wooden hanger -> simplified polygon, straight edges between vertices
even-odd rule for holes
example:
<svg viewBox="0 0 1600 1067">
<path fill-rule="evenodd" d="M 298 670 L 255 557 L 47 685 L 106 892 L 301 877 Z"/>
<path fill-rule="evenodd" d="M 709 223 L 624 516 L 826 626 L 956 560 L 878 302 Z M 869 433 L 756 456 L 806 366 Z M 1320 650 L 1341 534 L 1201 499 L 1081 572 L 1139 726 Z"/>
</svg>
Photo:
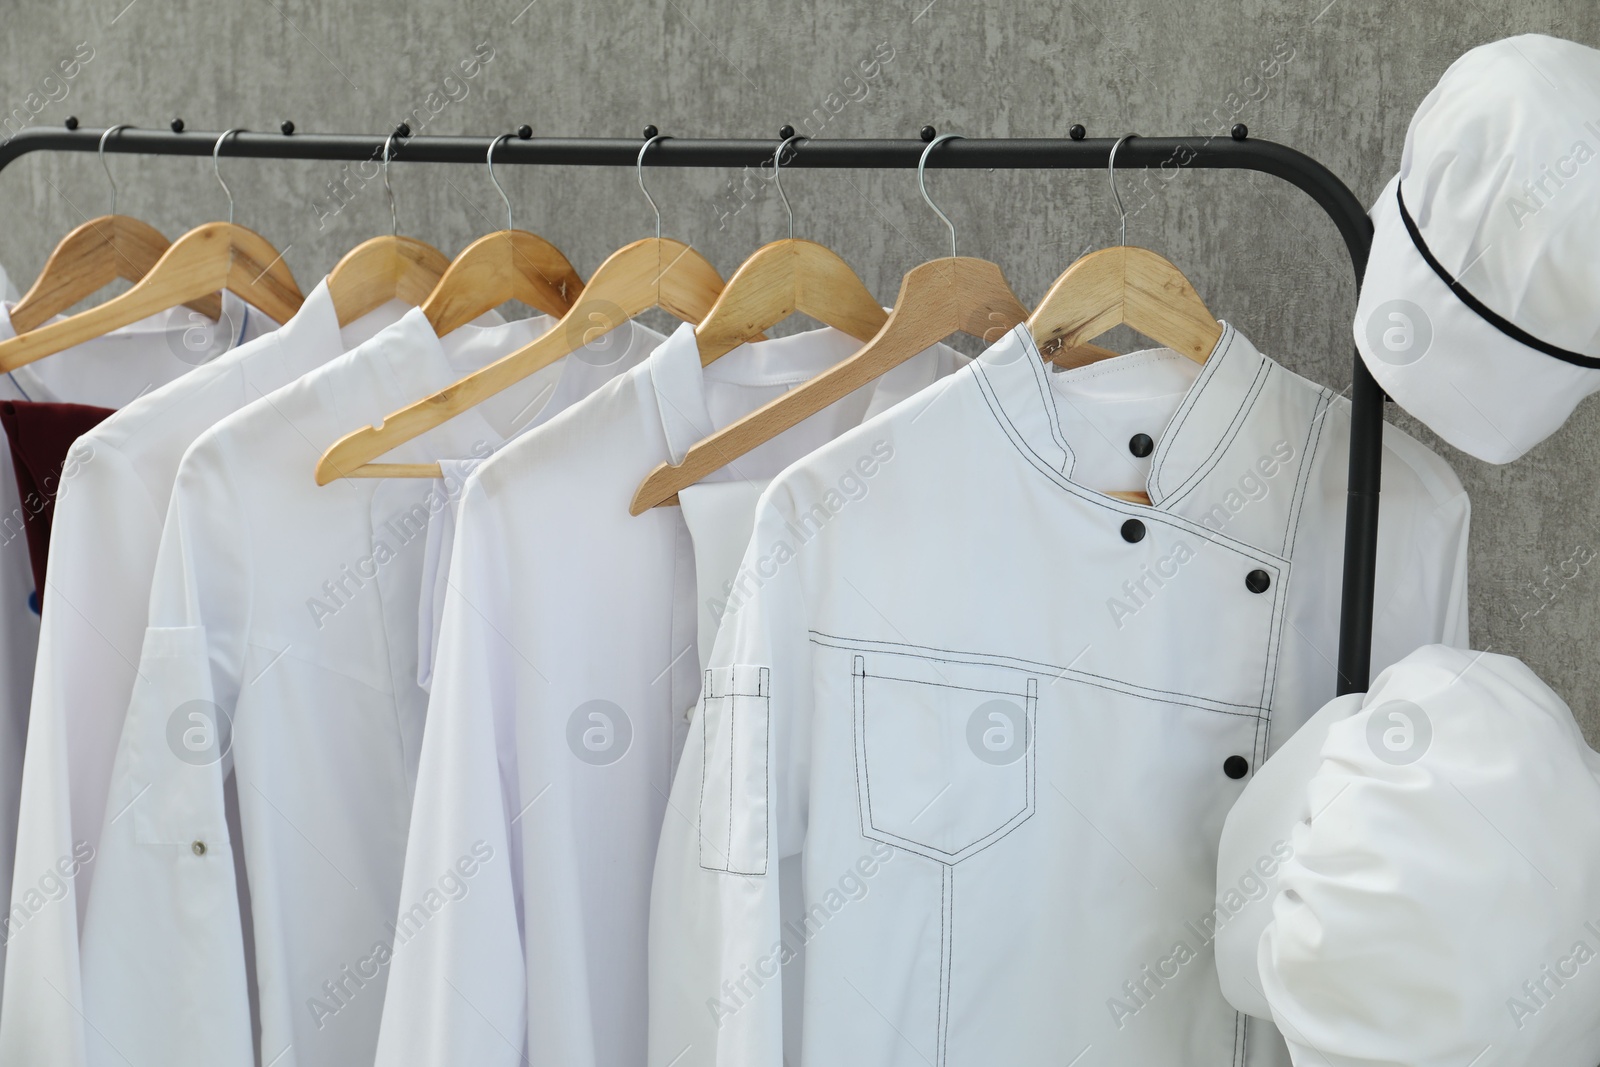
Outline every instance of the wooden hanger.
<svg viewBox="0 0 1600 1067">
<path fill-rule="evenodd" d="M 230 221 L 207 223 L 184 234 L 165 251 L 147 274 L 129 290 L 96 307 L 0 343 L 0 372 L 10 372 L 33 361 L 101 336 L 155 314 L 225 289 L 229 290 L 281 324 L 292 318 L 304 299 L 281 255 L 264 237 L 231 221 L 234 207 L 230 191 Z M 228 134 L 239 131 L 229 130 L 218 139 L 217 152 Z"/>
<path fill-rule="evenodd" d="M 458 254 L 421 307 L 437 334 L 442 336 L 513 299 L 552 317 L 564 316 L 584 286 L 568 260 L 554 245 L 537 235 L 513 227 L 510 201 L 493 172 L 492 159 L 495 147 L 510 134 L 493 139 L 486 154 L 490 179 L 506 204 L 507 229 L 477 239 Z"/>
<path fill-rule="evenodd" d="M 157 229 L 138 219 L 116 213 L 117 187 L 104 158 L 106 138 L 128 126 L 119 125 L 108 128 L 100 137 L 99 156 L 112 190 L 110 212 L 75 227 L 54 249 L 37 279 L 11 310 L 9 318 L 16 333 L 31 331 L 119 278 L 135 282 L 145 276 L 171 244 Z M 213 321 L 221 316 L 221 295 L 214 294 L 186 302 L 187 306 Z"/>
<path fill-rule="evenodd" d="M 1122 245 L 1088 254 L 1070 266 L 1053 285 L 1028 320 L 1029 329 L 1042 353 L 1060 366 L 1079 367 L 1103 358 L 1078 347 L 1118 325 L 1124 325 L 1203 365 L 1219 341 L 1223 329 L 1178 267 L 1155 252 L 1126 245 L 1126 215 L 1114 181 L 1115 152 L 1128 137 L 1118 139 L 1110 154 L 1112 188 L 1121 220 Z"/>
<path fill-rule="evenodd" d="M 1122 137 L 1113 145 L 1109 159 L 1111 186 L 1121 221 L 1121 245 L 1084 255 L 1061 275 L 1028 319 L 1028 328 L 1044 358 L 1065 368 L 1085 366 L 1116 355 L 1086 344 L 1118 325 L 1126 325 L 1153 340 L 1203 365 L 1219 341 L 1223 329 L 1182 273 L 1173 263 L 1151 250 L 1126 245 L 1126 214 L 1115 184 L 1114 163 L 1116 151 L 1129 137 Z M 1148 506 L 1150 502 L 1146 492 L 1106 494 Z"/>
<path fill-rule="evenodd" d="M 1055 363 L 1067 367 L 1082 366 L 1106 357 L 1085 353 L 1081 346 L 1117 325 L 1128 325 L 1143 335 L 1203 365 L 1221 337 L 1222 327 L 1178 268 L 1159 254 L 1141 247 L 1121 246 L 1092 252 L 1074 263 L 1053 285 L 1027 322 L 1040 351 Z"/>
<path fill-rule="evenodd" d="M 631 243 L 604 260 L 571 308 L 551 330 L 533 342 L 449 386 L 394 413 L 378 425 L 355 430 L 332 445 L 319 460 L 315 473 L 319 486 L 343 477 L 439 477 L 438 464 L 375 464 L 370 462 L 561 359 L 592 339 L 618 327 L 652 307 L 659 307 L 685 322 L 699 323 L 714 305 L 724 283 L 709 261 L 688 245 L 660 237 L 660 214 L 657 208 L 657 237 Z M 653 209 L 656 205 L 641 179 L 646 150 L 660 137 L 652 134 L 639 154 L 640 184 Z"/>
<path fill-rule="evenodd" d="M 392 234 L 365 240 L 341 258 L 328 275 L 327 285 L 340 327 L 345 326 L 393 299 L 414 307 L 421 306 L 450 266 L 449 258 L 432 245 L 417 239 L 398 235 L 397 208 L 388 172 L 392 144 L 397 132 L 389 135 L 384 144 L 382 154 L 382 177 L 391 210 Z"/>
<path fill-rule="evenodd" d="M 1026 319 L 1027 312 L 994 262 L 956 255 L 954 226 L 927 194 L 922 170 L 933 147 L 958 135 L 948 134 L 935 138 L 924 152 L 917 174 L 923 197 L 950 229 L 952 256 L 923 263 L 905 274 L 896 303 L 879 331 L 861 350 L 799 387 L 770 402 L 690 447 L 681 465 L 660 464 L 642 481 L 629 507 L 634 516 L 654 507 L 676 505 L 678 493 L 895 368 L 955 332 L 967 333 L 990 343 Z"/>
<path fill-rule="evenodd" d="M 784 139 L 774 155 L 774 183 L 789 217 L 790 238 L 769 243 L 752 254 L 731 277 L 716 303 L 695 329 L 702 365 L 707 365 L 799 311 L 858 339 L 866 342 L 882 327 L 887 315 L 858 276 L 835 252 L 817 243 L 793 238 L 793 211 L 780 183 L 781 154 L 798 137 L 788 125 L 780 131 Z"/>
<path fill-rule="evenodd" d="M 136 282 L 146 276 L 170 246 L 169 240 L 148 224 L 126 215 L 105 215 L 85 222 L 66 235 L 51 254 L 38 278 L 12 309 L 9 317 L 12 326 L 19 334 L 34 330 L 118 278 Z M 182 302 L 186 306 L 213 321 L 221 316 L 221 296 L 214 293 Z"/>
</svg>

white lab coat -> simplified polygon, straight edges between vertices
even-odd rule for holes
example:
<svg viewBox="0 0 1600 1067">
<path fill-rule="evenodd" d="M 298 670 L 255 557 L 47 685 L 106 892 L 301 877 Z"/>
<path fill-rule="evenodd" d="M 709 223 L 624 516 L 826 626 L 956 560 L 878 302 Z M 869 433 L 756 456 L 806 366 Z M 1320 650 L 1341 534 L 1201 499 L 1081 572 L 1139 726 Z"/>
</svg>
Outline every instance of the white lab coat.
<svg viewBox="0 0 1600 1067">
<path fill-rule="evenodd" d="M 139 673 L 116 756 L 95 886 L 84 927 L 83 988 L 90 1064 L 340 1066 L 371 1061 L 383 996 L 425 701 L 416 684 L 416 630 L 421 544 L 429 513 L 446 505 L 432 480 L 348 478 L 320 488 L 313 479 L 314 462 L 334 440 L 450 383 L 540 334 L 547 319 L 461 328 L 440 341 L 416 309 L 369 342 L 234 413 L 201 435 L 182 460 L 164 528 Z M 577 398 L 649 349 L 654 336 L 630 323 L 610 339 L 619 354 L 593 360 L 580 351 L 385 456 L 401 463 L 486 454 L 528 422 Z M 259 996 L 259 1062 L 249 1006 Z M 236 804 L 243 840 L 230 839 L 230 814 Z M 247 892 L 236 882 L 234 853 L 242 855 Z"/>
<path fill-rule="evenodd" d="M 1271 1027 L 1248 1025 L 1220 996 L 1209 940 L 1218 832 L 1245 776 L 1333 692 L 1346 490 L 1348 404 L 1263 357 L 1230 326 L 1192 386 L 1150 427 L 1146 508 L 1082 488 L 1075 456 L 1110 452 L 1101 427 L 1081 417 L 1071 386 L 1160 367 L 1144 354 L 1051 375 L 1021 326 L 968 368 L 793 465 L 765 492 L 679 766 L 659 847 L 650 912 L 650 1065 L 776 1067 L 782 1062 L 785 961 L 804 945 L 802 1064 L 933 1067 L 1287 1063 Z M 1440 458 L 1388 428 L 1373 657 L 1379 669 L 1425 641 L 1464 642 L 1467 497 Z M 802 919 L 779 896 L 780 859 L 803 857 Z"/>
<path fill-rule="evenodd" d="M 3 1006 L 0 1010 L 0 1062 L 76 1066 L 85 1063 L 78 931 L 89 898 L 115 751 L 130 697 L 148 615 L 149 594 L 164 517 L 182 454 L 200 433 L 230 413 L 354 347 L 403 315 L 406 305 L 395 300 L 341 328 L 325 282 L 316 287 L 290 322 L 138 398 L 79 439 L 57 500 L 52 526 L 51 559 L 28 730 L 18 831 L 14 916 L 27 916 L 9 935 Z M 78 867 L 60 903 L 33 913 L 24 898 L 64 856 Z"/>
<path fill-rule="evenodd" d="M 662 507 L 631 517 L 627 506 L 640 481 L 660 461 L 680 462 L 693 443 L 843 359 L 860 343 L 829 328 L 740 347 L 702 369 L 692 327 L 682 326 L 643 364 L 484 463 L 466 484 L 453 555 L 399 912 L 399 927 L 377 1061 L 382 1067 L 529 1065 L 537 1067 L 637 1067 L 644 1055 L 646 930 L 650 873 L 673 766 L 698 684 L 695 552 L 679 508 Z M 966 361 L 940 345 L 724 468 L 714 479 L 765 478 L 881 407 L 910 394 Z"/>
<path fill-rule="evenodd" d="M 172 309 L 26 365 L 0 377 L 0 399 L 83 404 L 116 409 L 188 373 L 201 362 L 271 332 L 277 324 L 225 291 L 222 316 L 214 322 L 185 307 Z M 23 526 L 24 503 L 19 497 L 9 454 L 0 453 L 0 893 L 10 903 L 14 860 L 18 855 L 18 817 L 36 656 L 40 638 L 40 614 Z M 0 943 L 0 960 L 21 940 L 53 936 L 37 932 L 78 917 L 71 897 L 92 868 L 93 847 L 75 852 L 70 841 L 65 847 L 23 855 L 15 873 L 19 897 L 6 919 Z M 11 304 L 0 305 L 0 341 L 16 336 L 9 319 Z M 65 470 L 77 470 L 84 452 L 77 449 Z M 108 528 L 97 533 L 107 542 L 118 537 Z M 108 542 L 100 546 L 113 553 L 119 546 Z M 67 1010 L 58 997 L 52 1011 Z M 0 1008 L 0 1030 L 8 1013 Z M 75 991 L 61 990 L 76 1003 Z M 1 1045 L 0 1062 L 9 1062 Z"/>
</svg>

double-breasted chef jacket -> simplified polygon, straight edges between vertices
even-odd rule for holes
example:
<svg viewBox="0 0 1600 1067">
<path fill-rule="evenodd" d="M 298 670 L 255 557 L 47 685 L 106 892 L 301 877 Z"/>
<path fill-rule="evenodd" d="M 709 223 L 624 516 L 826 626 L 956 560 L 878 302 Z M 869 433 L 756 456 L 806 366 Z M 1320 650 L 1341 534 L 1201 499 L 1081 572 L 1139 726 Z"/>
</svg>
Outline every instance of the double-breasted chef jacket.
<svg viewBox="0 0 1600 1067">
<path fill-rule="evenodd" d="M 1099 494 L 1076 483 L 1075 456 L 1106 449 L 1101 431 L 1066 402 L 1062 384 L 1119 371 L 1116 359 L 1059 375 L 1048 371 L 1024 326 L 1008 334 L 973 364 L 792 465 L 765 491 L 676 773 L 658 850 L 650 917 L 650 1065 L 780 1067 L 786 985 L 802 982 L 801 1063 L 1016 1067 L 1287 1064 L 1280 1038 L 1225 1003 L 1213 965 L 1217 837 L 1250 772 L 1334 692 L 1349 427 L 1348 403 L 1266 358 L 1227 325 L 1215 351 L 1149 438 L 1148 507 Z M 1447 465 L 1403 433 L 1386 426 L 1373 650 L 1377 670 L 1429 640 L 1464 645 L 1467 498 Z M 803 857 L 799 921 L 780 890 L 780 861 Z M 864 494 L 841 497 L 840 478 L 870 470 Z M 804 947 L 804 978 L 784 965 Z"/>
</svg>

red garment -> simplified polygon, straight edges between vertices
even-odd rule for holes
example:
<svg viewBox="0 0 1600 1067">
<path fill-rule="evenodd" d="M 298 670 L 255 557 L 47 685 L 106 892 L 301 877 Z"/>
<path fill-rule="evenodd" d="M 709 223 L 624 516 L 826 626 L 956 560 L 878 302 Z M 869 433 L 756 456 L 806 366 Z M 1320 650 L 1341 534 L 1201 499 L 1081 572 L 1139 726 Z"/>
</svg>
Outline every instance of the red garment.
<svg viewBox="0 0 1600 1067">
<path fill-rule="evenodd" d="M 16 401 L 0 401 L 0 423 L 9 441 L 36 590 L 33 602 L 36 612 L 42 603 L 51 523 L 56 496 L 70 447 L 82 435 L 113 413 L 112 409 L 77 404 Z"/>
</svg>

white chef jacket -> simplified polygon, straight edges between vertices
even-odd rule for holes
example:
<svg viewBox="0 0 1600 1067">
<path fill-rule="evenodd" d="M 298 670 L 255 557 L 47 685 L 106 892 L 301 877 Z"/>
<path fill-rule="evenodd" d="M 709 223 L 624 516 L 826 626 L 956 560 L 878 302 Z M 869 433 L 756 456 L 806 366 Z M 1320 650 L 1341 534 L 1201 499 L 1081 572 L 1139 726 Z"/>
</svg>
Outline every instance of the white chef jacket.
<svg viewBox="0 0 1600 1067">
<path fill-rule="evenodd" d="M 83 989 L 90 1064 L 245 1065 L 255 1063 L 250 994 L 259 993 L 259 1063 L 303 1067 L 370 1062 L 382 1003 L 425 701 L 414 681 L 420 550 L 429 510 L 443 506 L 430 479 L 345 479 L 320 488 L 312 477 L 315 460 L 332 442 L 532 340 L 548 323 L 537 319 L 435 335 L 416 309 L 366 343 L 229 416 L 202 434 L 182 460 L 162 534 L 139 673 L 116 756 L 96 880 L 84 927 Z M 423 462 L 488 452 L 546 405 L 568 401 L 648 350 L 654 335 L 629 323 L 606 360 L 576 353 L 388 454 L 386 462 Z M 231 848 L 242 848 L 248 899 L 236 883 Z M 236 801 L 244 840 L 230 841 L 227 815 Z"/>
<path fill-rule="evenodd" d="M 399 912 L 399 929 L 377 1060 L 381 1066 L 530 1064 L 536 1067 L 637 1067 L 644 1055 L 646 927 L 650 874 L 673 764 L 698 683 L 695 555 L 678 507 L 627 512 L 635 488 L 658 462 L 682 460 L 690 445 L 850 355 L 860 342 L 829 328 L 742 346 L 702 369 L 692 327 L 684 325 L 639 366 L 485 462 L 466 484 L 453 556 Z M 713 476 L 716 480 L 770 477 L 793 459 L 965 361 L 940 345 L 749 453 Z"/>
<path fill-rule="evenodd" d="M 776 1067 L 781 1061 L 784 960 L 805 946 L 803 1064 L 905 1065 L 1287 1064 L 1276 1034 L 1246 1022 L 1220 996 L 1209 943 L 1219 828 L 1247 773 L 1333 692 L 1346 487 L 1348 404 L 1267 359 L 1229 326 L 1166 424 L 1149 428 L 1148 508 L 1080 487 L 1075 458 L 1104 444 L 1060 387 L 1149 359 L 1125 356 L 1066 375 L 1049 374 L 1024 326 L 1010 333 L 973 365 L 789 467 L 767 491 L 720 631 L 663 824 L 650 910 L 650 1065 Z M 1467 499 L 1447 465 L 1415 442 L 1386 426 L 1373 662 L 1381 669 L 1424 640 L 1464 640 Z M 778 861 L 803 856 L 804 919 L 783 923 Z M 858 500 L 838 492 L 852 472 L 867 483 Z"/>
<path fill-rule="evenodd" d="M 116 409 L 186 373 L 205 360 L 274 330 L 277 324 L 225 290 L 222 316 L 214 322 L 185 307 L 172 309 L 0 375 L 0 399 L 83 404 Z M 40 633 L 40 613 L 23 525 L 24 510 L 8 456 L 0 460 L 0 888 L 0 895 L 9 901 L 17 843 L 18 811 L 34 669 Z M 56 910 L 73 911 L 63 898 L 85 871 L 93 852 L 74 854 L 70 845 L 45 857 L 28 856 L 16 876 L 26 897 L 21 910 L 11 912 L 0 939 L 0 961 L 24 928 L 59 921 Z M 17 336 L 9 318 L 11 303 L 0 304 L 0 341 Z M 74 458 L 66 467 L 74 470 L 81 464 Z"/>
<path fill-rule="evenodd" d="M 29 723 L 18 828 L 17 869 L 0 1024 L 0 1063 L 79 1065 L 85 1063 L 78 929 L 89 897 L 115 751 L 132 688 L 148 615 L 149 593 L 163 521 L 182 454 L 202 431 L 234 411 L 352 348 L 399 318 L 408 306 L 393 300 L 341 329 L 326 282 L 313 289 L 291 321 L 138 398 L 79 439 L 62 484 L 52 522 L 51 558 Z M 26 898 L 62 857 L 78 862 L 60 902 L 34 912 Z"/>
</svg>

